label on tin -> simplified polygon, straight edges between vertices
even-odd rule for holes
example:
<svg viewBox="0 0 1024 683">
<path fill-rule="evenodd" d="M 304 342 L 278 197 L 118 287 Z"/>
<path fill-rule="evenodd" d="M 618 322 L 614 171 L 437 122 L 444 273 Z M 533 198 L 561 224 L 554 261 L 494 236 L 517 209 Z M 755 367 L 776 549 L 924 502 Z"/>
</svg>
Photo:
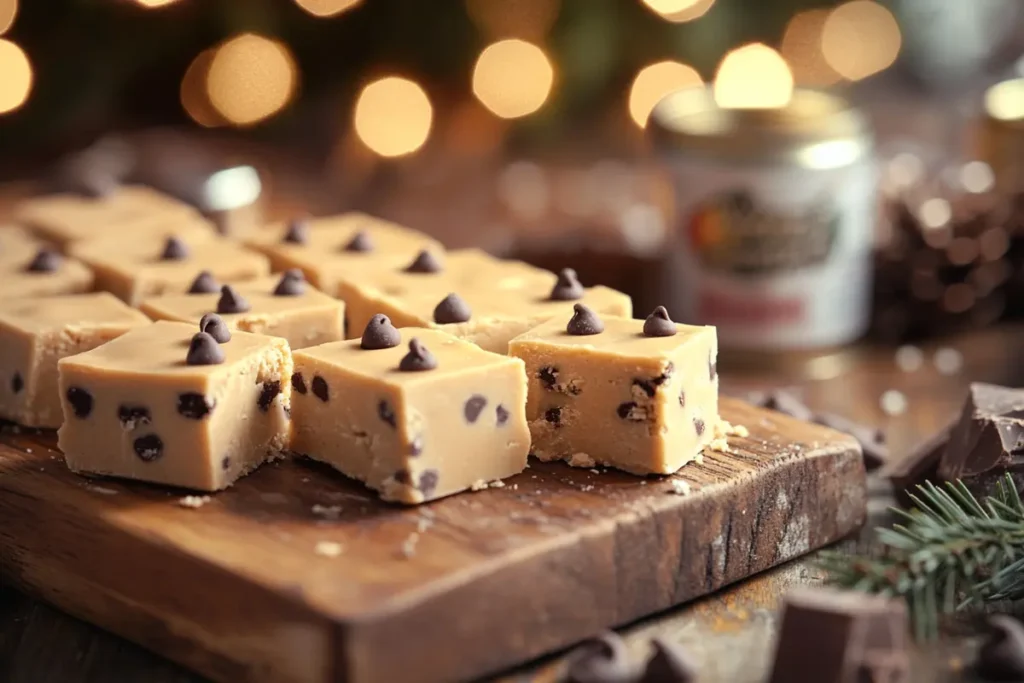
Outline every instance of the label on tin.
<svg viewBox="0 0 1024 683">
<path fill-rule="evenodd" d="M 676 161 L 678 216 L 670 273 L 674 312 L 682 322 L 716 325 L 722 347 L 768 350 L 808 349 L 845 343 L 859 337 L 868 325 L 871 281 L 871 253 L 876 207 L 876 173 L 871 161 L 836 169 L 812 170 L 797 167 L 717 168 L 691 160 Z"/>
</svg>

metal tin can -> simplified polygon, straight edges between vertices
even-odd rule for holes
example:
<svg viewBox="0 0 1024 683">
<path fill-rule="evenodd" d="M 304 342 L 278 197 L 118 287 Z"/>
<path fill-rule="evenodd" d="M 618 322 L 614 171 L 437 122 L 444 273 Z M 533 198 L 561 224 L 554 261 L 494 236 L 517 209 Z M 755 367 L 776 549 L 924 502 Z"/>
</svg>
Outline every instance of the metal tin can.
<svg viewBox="0 0 1024 683">
<path fill-rule="evenodd" d="M 873 233 L 877 214 L 877 172 L 870 129 L 864 117 L 841 98 L 817 91 L 795 90 L 788 106 L 772 109 L 727 109 L 717 106 L 709 89 L 690 88 L 667 95 L 654 109 L 649 127 L 653 142 L 673 174 L 676 198 L 666 290 L 670 309 L 680 321 L 716 325 L 722 349 L 778 352 L 825 349 L 849 342 L 863 334 L 869 323 Z"/>
</svg>

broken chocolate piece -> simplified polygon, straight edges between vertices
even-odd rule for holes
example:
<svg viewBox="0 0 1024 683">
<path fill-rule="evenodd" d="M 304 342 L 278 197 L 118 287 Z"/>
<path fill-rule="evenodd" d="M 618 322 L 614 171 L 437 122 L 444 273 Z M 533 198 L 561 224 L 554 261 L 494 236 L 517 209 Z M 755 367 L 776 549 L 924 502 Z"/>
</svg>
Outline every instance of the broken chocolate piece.
<svg viewBox="0 0 1024 683">
<path fill-rule="evenodd" d="M 399 332 L 392 324 L 389 318 L 382 314 L 376 314 L 371 319 L 365 329 L 361 339 L 361 348 L 368 350 L 377 350 L 396 347 L 401 341 L 401 337 Z"/>
<path fill-rule="evenodd" d="M 881 429 L 858 423 L 841 415 L 826 412 L 816 414 L 813 419 L 814 422 L 847 434 L 854 437 L 861 446 L 866 468 L 869 472 L 881 467 L 889 461 L 889 454 L 884 433 Z"/>
<path fill-rule="evenodd" d="M 192 336 L 186 358 L 186 364 L 191 365 L 213 365 L 223 363 L 225 359 L 225 354 L 217 342 L 209 333 L 203 332 L 199 332 Z"/>
<path fill-rule="evenodd" d="M 974 477 L 995 469 L 1003 470 L 1013 466 L 1024 464 L 1024 389 L 1016 389 L 981 383 L 972 383 L 959 421 L 951 432 L 949 444 L 940 461 L 938 472 L 940 478 L 950 480 Z"/>
<path fill-rule="evenodd" d="M 984 680 L 1013 682 L 1024 681 L 1024 626 L 1018 620 L 1006 615 L 996 615 L 989 618 L 988 623 L 991 633 L 979 649 L 976 670 Z"/>
<path fill-rule="evenodd" d="M 160 260 L 171 261 L 178 261 L 188 258 L 189 250 L 186 244 L 180 238 L 173 236 L 169 236 L 166 240 L 165 244 L 160 256 Z"/>
<path fill-rule="evenodd" d="M 576 271 L 571 268 L 563 268 L 558 274 L 558 278 L 550 293 L 549 297 L 551 300 L 562 301 L 577 300 L 583 297 L 584 293 L 584 288 L 578 279 Z"/>
<path fill-rule="evenodd" d="M 26 267 L 26 272 L 37 273 L 48 273 L 55 272 L 60 268 L 63 258 L 60 253 L 52 249 L 44 247 L 40 249 Z"/>
<path fill-rule="evenodd" d="M 455 293 L 451 293 L 444 298 L 435 308 L 433 312 L 434 322 L 440 324 L 444 324 L 461 323 L 470 320 L 472 313 L 471 309 L 465 301 Z"/>
<path fill-rule="evenodd" d="M 231 333 L 229 328 L 222 318 L 217 313 L 207 313 L 202 316 L 199 326 L 199 331 L 207 333 L 219 343 L 225 343 L 231 340 Z"/>
<path fill-rule="evenodd" d="M 199 294 L 214 293 L 220 290 L 220 286 L 209 270 L 202 270 L 193 281 L 188 290 L 188 294 Z"/>
<path fill-rule="evenodd" d="M 281 278 L 273 291 L 273 296 L 300 296 L 304 294 L 306 290 L 306 285 L 303 273 L 300 269 L 289 269 L 283 273 Z"/>
<path fill-rule="evenodd" d="M 665 337 L 677 334 L 677 328 L 674 322 L 672 322 L 665 307 L 659 305 L 646 319 L 643 328 L 643 335 L 647 337 Z"/>
<path fill-rule="evenodd" d="M 604 324 L 592 309 L 582 304 L 574 304 L 574 314 L 567 325 L 566 330 L 568 334 L 576 336 L 589 336 L 599 334 L 604 331 Z"/>
<path fill-rule="evenodd" d="M 349 242 L 345 245 L 344 250 L 346 251 L 363 253 L 372 251 L 374 248 L 373 240 L 367 232 L 360 230 L 353 235 Z"/>
<path fill-rule="evenodd" d="M 419 339 L 414 337 L 409 341 L 409 351 L 401 360 L 399 366 L 399 370 L 405 372 L 416 372 L 432 370 L 437 368 L 437 361 L 435 356 L 421 343 Z"/>
<path fill-rule="evenodd" d="M 282 239 L 283 242 L 293 244 L 306 244 L 309 239 L 309 221 L 303 218 L 297 218 L 290 221 L 286 229 L 286 231 Z"/>
<path fill-rule="evenodd" d="M 637 683 L 695 683 L 697 679 L 696 667 L 681 647 L 661 638 L 652 639 L 653 653 L 646 665 L 645 671 Z"/>
<path fill-rule="evenodd" d="M 567 683 L 630 683 L 635 680 L 637 672 L 630 660 L 625 644 L 619 636 L 613 632 L 608 632 L 582 643 L 570 654 L 567 669 Z"/>
<path fill-rule="evenodd" d="M 405 270 L 410 273 L 437 273 L 442 271 L 443 267 L 441 261 L 430 251 L 425 249 L 421 251 Z"/>
<path fill-rule="evenodd" d="M 911 505 L 910 494 L 916 494 L 916 487 L 930 480 L 938 481 L 938 465 L 948 445 L 951 432 L 956 423 L 952 422 L 914 448 L 905 456 L 886 465 L 878 473 L 891 482 L 895 496 L 904 505 Z"/>
<path fill-rule="evenodd" d="M 217 313 L 226 314 L 242 313 L 250 310 L 251 306 L 247 300 L 230 285 L 223 285 L 221 288 L 221 295 L 218 300 L 217 305 Z"/>
</svg>

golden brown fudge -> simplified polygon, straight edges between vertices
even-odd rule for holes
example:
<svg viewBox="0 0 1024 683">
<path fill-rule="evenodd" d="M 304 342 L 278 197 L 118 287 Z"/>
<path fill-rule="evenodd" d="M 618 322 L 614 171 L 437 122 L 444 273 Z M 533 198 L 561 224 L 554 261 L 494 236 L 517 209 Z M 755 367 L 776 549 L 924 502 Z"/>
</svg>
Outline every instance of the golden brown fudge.
<svg viewBox="0 0 1024 683">
<path fill-rule="evenodd" d="M 111 292 L 131 305 L 136 306 L 145 298 L 162 294 L 181 293 L 188 291 L 198 274 L 207 270 L 217 280 L 225 282 L 245 281 L 269 274 L 269 265 L 265 257 L 226 240 L 190 233 L 186 235 L 157 239 L 148 238 L 92 240 L 73 245 L 69 251 L 95 270 L 97 289 Z"/>
<path fill-rule="evenodd" d="M 87 351 L 107 342 L 135 327 L 151 324 L 146 316 L 107 293 L 87 294 L 38 298 L 0 299 L 0 373 L 3 383 L 0 387 L 0 417 L 31 427 L 57 428 L 62 420 L 57 367 L 59 359 Z"/>
<path fill-rule="evenodd" d="M 161 321 L 134 330 L 90 351 L 63 359 L 58 363 L 64 422 L 58 433 L 58 444 L 72 470 L 148 481 L 205 491 L 221 490 L 268 459 L 276 457 L 287 447 L 292 357 L 285 339 L 235 331 L 222 343 L 193 324 Z"/>
<path fill-rule="evenodd" d="M 213 293 L 174 294 L 146 299 L 140 306 L 141 310 L 155 320 L 174 320 L 199 324 L 204 314 L 218 312 L 231 329 L 287 338 L 292 350 L 343 339 L 342 331 L 344 304 L 320 292 L 304 281 L 301 271 L 287 271 L 279 276 L 270 276 L 232 285 L 226 295 L 220 288 Z"/>
<path fill-rule="evenodd" d="M 11 253 L 6 256 L 0 256 L 0 277 L 4 283 L 0 287 L 0 299 L 72 294 L 92 291 L 94 279 L 93 271 L 85 265 L 77 260 L 65 257 L 55 250 L 48 247 L 30 248 L 19 246 L 12 247 Z"/>
<path fill-rule="evenodd" d="M 661 307 L 646 321 L 599 315 L 578 304 L 572 317 L 559 316 L 510 341 L 509 354 L 525 360 L 529 382 L 527 413 L 533 441 L 533 454 L 542 460 L 565 460 L 572 466 L 591 467 L 598 463 L 637 474 L 672 473 L 690 461 L 712 440 L 718 420 L 717 336 L 714 327 L 698 327 L 671 323 Z"/>
<path fill-rule="evenodd" d="M 427 329 L 396 330 L 380 315 L 369 326 L 362 339 L 331 343 L 297 352 L 293 389 L 293 450 L 329 464 L 379 492 L 384 499 L 413 505 L 468 489 L 475 484 L 516 474 L 526 466 L 530 435 L 525 420 L 526 377 L 520 360 L 490 353 L 438 331 Z"/>
</svg>

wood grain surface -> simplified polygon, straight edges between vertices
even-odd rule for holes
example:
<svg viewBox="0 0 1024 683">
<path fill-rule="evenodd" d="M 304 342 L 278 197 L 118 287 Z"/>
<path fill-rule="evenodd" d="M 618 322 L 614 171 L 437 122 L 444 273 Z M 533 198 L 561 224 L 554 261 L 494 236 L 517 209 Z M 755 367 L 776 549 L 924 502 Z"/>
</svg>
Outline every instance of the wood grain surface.
<svg viewBox="0 0 1024 683">
<path fill-rule="evenodd" d="M 329 682 L 451 681 L 485 674 L 561 648 L 604 628 L 622 624 L 713 591 L 840 538 L 863 523 L 866 502 L 865 477 L 857 445 L 844 435 L 724 398 L 722 416 L 751 430 L 749 438 L 730 438 L 729 453 L 713 452 L 675 477 L 690 483 L 691 494 L 677 495 L 671 477 L 643 479 L 624 474 L 536 463 L 502 487 L 457 496 L 415 509 L 391 507 L 334 472 L 307 461 L 284 461 L 264 468 L 195 510 L 180 504 L 184 493 L 130 482 L 82 478 L 67 471 L 50 435 L 5 431 L 0 443 L 0 570 L 5 580 L 71 613 L 121 635 L 219 681 Z M 341 545 L 341 555 L 331 558 L 315 551 L 323 542 Z"/>
</svg>

